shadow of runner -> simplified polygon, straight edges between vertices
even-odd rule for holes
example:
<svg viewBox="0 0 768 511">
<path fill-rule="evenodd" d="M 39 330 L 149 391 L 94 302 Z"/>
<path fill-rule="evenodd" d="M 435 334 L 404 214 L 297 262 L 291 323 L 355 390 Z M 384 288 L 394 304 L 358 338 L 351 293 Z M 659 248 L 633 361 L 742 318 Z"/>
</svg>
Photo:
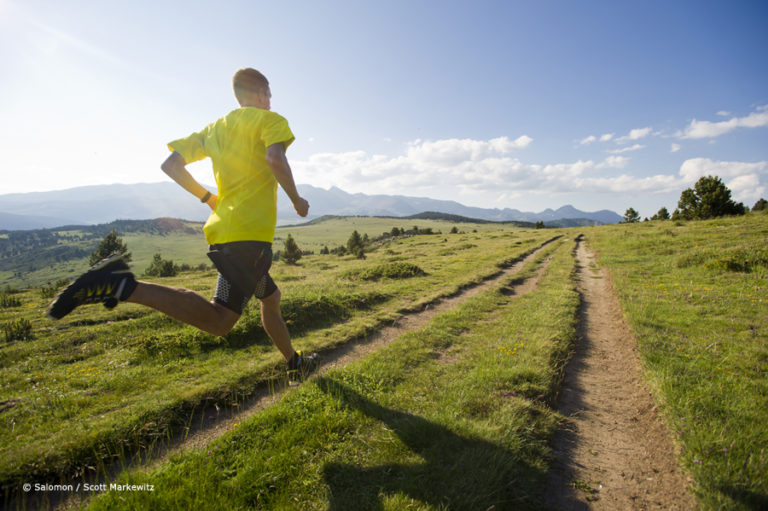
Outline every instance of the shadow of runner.
<svg viewBox="0 0 768 511">
<path fill-rule="evenodd" d="M 538 497 L 543 486 L 545 471 L 526 462 L 517 454 L 485 440 L 463 437 L 445 427 L 415 415 L 383 407 L 343 384 L 321 376 L 315 381 L 321 390 L 366 415 L 382 422 L 395 433 L 406 446 L 423 459 L 423 463 L 409 464 L 394 463 L 368 467 L 329 462 L 324 468 L 324 478 L 330 489 L 330 511 L 383 509 L 382 498 L 387 495 L 404 494 L 423 503 L 442 509 L 495 509 L 541 509 Z"/>
</svg>

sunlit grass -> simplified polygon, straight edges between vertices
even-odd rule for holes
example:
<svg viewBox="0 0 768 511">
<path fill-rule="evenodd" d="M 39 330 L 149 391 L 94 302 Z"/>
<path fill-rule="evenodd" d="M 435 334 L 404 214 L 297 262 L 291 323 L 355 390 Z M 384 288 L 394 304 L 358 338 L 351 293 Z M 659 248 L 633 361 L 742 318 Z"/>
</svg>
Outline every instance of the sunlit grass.
<svg viewBox="0 0 768 511">
<path fill-rule="evenodd" d="M 49 300 L 36 289 L 15 294 L 21 305 L 0 309 L 0 325 L 20 317 L 30 322 L 32 338 L 0 344 L 0 402 L 12 403 L 0 415 L 0 480 L 6 490 L 29 478 L 54 480 L 72 473 L 79 466 L 93 466 L 113 460 L 182 429 L 200 403 L 232 404 L 252 392 L 257 385 L 283 374 L 281 358 L 261 330 L 258 314 L 251 306 L 230 335 L 216 339 L 137 305 L 122 304 L 113 312 L 98 306 L 83 306 L 58 323 L 43 318 Z M 504 261 L 529 251 L 554 235 L 551 231 L 516 231 L 488 237 L 480 233 L 423 236 L 394 240 L 370 253 L 365 261 L 346 257 L 313 255 L 303 258 L 297 267 L 276 263 L 271 271 L 284 293 L 283 309 L 297 348 L 323 351 L 380 327 L 406 310 L 411 310 L 498 272 Z M 342 273 L 387 265 L 392 255 L 424 269 L 425 275 L 371 281 L 342 279 Z M 184 273 L 158 282 L 192 289 L 211 297 L 217 276 L 214 271 Z M 469 243 L 478 247 L 452 255 L 435 255 L 440 250 Z"/>
<path fill-rule="evenodd" d="M 694 475 L 696 492 L 704 509 L 754 509 L 768 505 L 768 432 L 764 426 L 768 413 L 768 268 L 764 256 L 768 230 L 768 215 L 751 214 L 745 217 L 679 224 L 658 222 L 630 227 L 619 226 L 588 230 L 587 239 L 598 250 L 600 262 L 610 270 L 629 322 L 639 342 L 647 377 L 681 448 L 680 459 L 683 467 Z"/>
</svg>

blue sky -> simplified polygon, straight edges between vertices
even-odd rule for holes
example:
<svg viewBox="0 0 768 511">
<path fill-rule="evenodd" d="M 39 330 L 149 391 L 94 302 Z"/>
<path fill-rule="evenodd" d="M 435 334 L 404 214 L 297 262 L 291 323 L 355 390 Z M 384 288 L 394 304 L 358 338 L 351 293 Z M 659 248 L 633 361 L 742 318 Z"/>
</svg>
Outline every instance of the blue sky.
<svg viewBox="0 0 768 511">
<path fill-rule="evenodd" d="M 612 209 L 622 214 L 630 205 L 647 217 L 663 206 L 674 210 L 681 191 L 706 174 L 719 175 L 748 207 L 768 191 L 768 2 L 746 2 L 399 1 L 173 2 L 116 2 L 0 0 L 0 164 L 3 193 L 40 191 L 92 184 L 167 181 L 158 166 L 167 156 L 166 142 L 196 131 L 237 106 L 230 88 L 232 72 L 247 65 L 264 71 L 272 84 L 272 108 L 288 119 L 297 139 L 288 154 L 298 182 L 327 188 L 334 185 L 350 192 L 398 194 L 456 200 L 468 205 L 538 211 L 570 204 L 585 210 Z M 202 183 L 213 183 L 209 163 L 195 163 L 189 168 Z"/>
</svg>

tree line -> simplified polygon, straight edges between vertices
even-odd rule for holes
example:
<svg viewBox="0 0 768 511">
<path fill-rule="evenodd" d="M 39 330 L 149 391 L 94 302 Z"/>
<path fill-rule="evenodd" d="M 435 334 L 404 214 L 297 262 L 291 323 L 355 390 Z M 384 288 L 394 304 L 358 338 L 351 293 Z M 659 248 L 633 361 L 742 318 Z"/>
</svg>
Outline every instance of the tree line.
<svg viewBox="0 0 768 511">
<path fill-rule="evenodd" d="M 681 194 L 677 207 L 671 215 L 666 207 L 662 207 L 650 220 L 697 220 L 728 216 L 744 215 L 750 209 L 741 202 L 737 203 L 731 199 L 731 192 L 719 177 L 710 175 L 700 178 L 693 187 L 685 189 Z M 632 223 L 640 221 L 640 216 L 634 208 L 630 207 L 626 211 L 623 217 L 623 223 Z M 763 211 L 768 205 L 768 201 L 762 198 L 752 207 L 752 211 Z"/>
</svg>

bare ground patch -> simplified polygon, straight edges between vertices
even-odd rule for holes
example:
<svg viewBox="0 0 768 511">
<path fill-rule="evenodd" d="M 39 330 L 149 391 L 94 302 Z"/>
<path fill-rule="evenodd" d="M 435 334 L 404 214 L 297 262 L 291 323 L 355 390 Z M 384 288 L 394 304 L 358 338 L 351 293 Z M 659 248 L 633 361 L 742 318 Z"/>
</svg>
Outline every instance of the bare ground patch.
<svg viewBox="0 0 768 511">
<path fill-rule="evenodd" d="M 679 471 L 670 434 L 658 416 L 654 402 L 642 379 L 636 344 L 624 320 L 621 308 L 607 273 L 596 266 L 593 255 L 583 241 L 578 244 L 577 256 L 582 301 L 579 343 L 568 365 L 558 401 L 558 410 L 568 420 L 553 442 L 554 465 L 550 473 L 545 503 L 549 508 L 563 510 L 695 510 L 695 502 L 689 490 L 691 480 Z"/>
</svg>

